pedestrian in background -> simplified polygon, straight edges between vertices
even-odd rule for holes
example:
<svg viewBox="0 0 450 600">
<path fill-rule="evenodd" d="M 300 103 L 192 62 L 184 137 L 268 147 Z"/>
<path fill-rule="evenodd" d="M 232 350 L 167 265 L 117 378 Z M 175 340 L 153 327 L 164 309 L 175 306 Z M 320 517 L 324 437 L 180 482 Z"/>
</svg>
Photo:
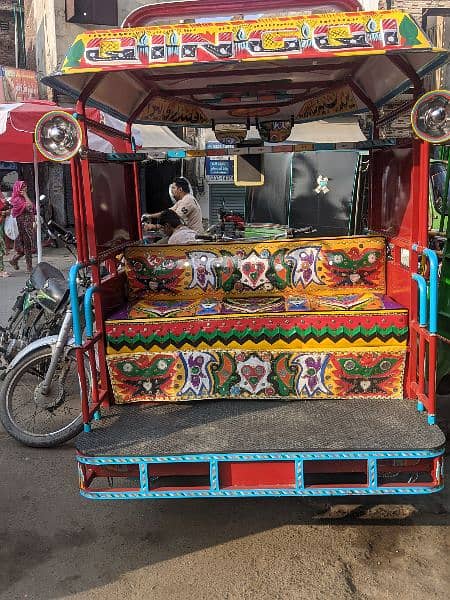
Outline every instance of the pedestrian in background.
<svg viewBox="0 0 450 600">
<path fill-rule="evenodd" d="M 16 219 L 19 232 L 14 244 L 15 256 L 9 261 L 15 270 L 19 270 L 19 266 L 18 261 L 25 255 L 26 267 L 27 273 L 31 273 L 32 267 L 32 254 L 36 252 L 35 235 L 35 208 L 27 193 L 27 185 L 25 181 L 17 180 L 14 185 L 11 200 L 11 214 Z"/>
<path fill-rule="evenodd" d="M 9 213 L 9 206 L 0 189 L 0 277 L 3 278 L 9 277 L 9 273 L 5 270 L 4 265 L 4 257 L 7 253 L 6 245 L 5 243 L 4 224 L 5 220 Z"/>
</svg>

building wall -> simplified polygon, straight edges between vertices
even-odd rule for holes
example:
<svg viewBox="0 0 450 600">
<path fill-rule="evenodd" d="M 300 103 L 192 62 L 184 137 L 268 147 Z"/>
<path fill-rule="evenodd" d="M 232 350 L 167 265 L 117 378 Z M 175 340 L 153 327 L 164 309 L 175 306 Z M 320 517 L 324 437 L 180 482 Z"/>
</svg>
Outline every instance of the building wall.
<svg viewBox="0 0 450 600">
<path fill-rule="evenodd" d="M 27 64 L 27 68 L 36 70 L 38 80 L 54 71 L 61 65 L 67 51 L 78 34 L 87 29 L 102 29 L 99 25 L 83 26 L 65 22 L 65 0 L 25 0 L 24 5 L 25 37 Z M 41 192 L 45 194 L 49 200 L 55 220 L 65 226 L 73 226 L 73 216 L 70 204 L 71 194 L 64 176 L 64 167 L 55 163 L 45 163 L 39 167 L 39 177 Z M 119 24 L 134 8 L 150 3 L 146 0 L 119 0 Z M 45 86 L 40 85 L 40 94 L 42 98 L 52 98 L 52 91 Z M 0 0 L 0 10 L 2 5 L 2 0 Z M 58 98 L 62 103 L 64 99 Z"/>
<path fill-rule="evenodd" d="M 85 26 L 66 22 L 65 15 L 65 0 L 25 0 L 25 21 L 27 56 L 28 68 L 36 68 L 38 79 L 56 70 L 61 65 L 67 51 L 78 34 L 87 29 L 100 29 L 105 28 L 99 25 Z M 131 11 L 140 6 L 151 3 L 151 0 L 118 0 L 119 16 L 119 25 Z M 47 97 L 49 92 L 42 86 L 41 91 L 43 97 Z"/>
<path fill-rule="evenodd" d="M 15 39 L 15 24 L 13 6 L 13 1 L 0 0 L 0 66 L 5 66 L 16 67 Z"/>
<path fill-rule="evenodd" d="M 404 10 L 416 18 L 420 24 L 423 9 L 430 8 L 449 8 L 450 4 L 449 0 L 389 0 L 379 0 L 379 9 L 386 9 L 389 3 L 393 9 L 397 8 L 398 9 Z"/>
<path fill-rule="evenodd" d="M 379 9 L 385 9 L 390 5 L 392 9 L 401 9 L 412 15 L 421 27 L 423 11 L 428 8 L 450 8 L 450 0 L 390 0 L 379 0 Z M 432 43 L 439 47 L 450 48 L 450 17 L 428 17 L 427 22 L 426 33 Z M 447 90 L 450 86 L 450 66 L 448 64 L 425 78 L 425 90 L 430 90 L 439 88 Z M 385 137 L 407 136 L 411 135 L 411 131 L 409 113 L 407 112 L 383 129 L 383 133 Z M 390 110 L 411 97 L 404 95 L 396 99 L 390 107 Z"/>
<path fill-rule="evenodd" d="M 379 8 L 384 9 L 388 7 L 404 10 L 413 16 L 421 27 L 423 11 L 429 8 L 437 9 L 440 8 L 450 9 L 450 0 L 379 0 Z M 426 32 L 428 36 L 435 45 L 445 48 L 450 48 L 450 17 L 428 17 Z M 427 80 L 427 88 L 430 89 L 439 87 L 448 89 L 450 85 L 450 66 L 448 63 L 445 67 L 439 70 L 436 76 Z"/>
</svg>

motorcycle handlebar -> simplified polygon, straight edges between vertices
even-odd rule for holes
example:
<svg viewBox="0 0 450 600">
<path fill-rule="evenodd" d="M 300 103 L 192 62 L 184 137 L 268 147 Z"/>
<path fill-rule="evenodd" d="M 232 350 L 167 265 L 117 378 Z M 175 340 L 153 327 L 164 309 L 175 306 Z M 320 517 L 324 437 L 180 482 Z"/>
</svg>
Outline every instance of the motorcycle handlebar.
<svg viewBox="0 0 450 600">
<path fill-rule="evenodd" d="M 74 235 L 68 230 L 54 221 L 50 220 L 47 224 L 47 228 L 50 234 L 54 237 L 56 237 L 62 241 L 65 245 L 74 246 L 76 245 L 76 240 Z"/>
</svg>

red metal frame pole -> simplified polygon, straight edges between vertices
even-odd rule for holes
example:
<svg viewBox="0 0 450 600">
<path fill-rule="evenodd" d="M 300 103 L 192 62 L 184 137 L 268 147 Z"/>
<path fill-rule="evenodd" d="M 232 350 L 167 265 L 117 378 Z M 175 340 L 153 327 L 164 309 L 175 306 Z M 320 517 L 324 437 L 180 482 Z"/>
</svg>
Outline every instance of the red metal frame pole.
<svg viewBox="0 0 450 600">
<path fill-rule="evenodd" d="M 138 167 L 136 161 L 133 164 L 133 174 L 135 190 L 135 198 L 137 221 L 137 227 L 138 235 L 141 240 L 143 235 L 142 229 L 142 225 L 140 217 L 141 213 L 141 208 L 139 188 L 139 176 Z M 132 139 L 132 132 L 131 130 L 132 126 L 132 122 L 127 122 L 126 129 L 127 138 L 126 142 L 127 152 L 133 152 L 134 150 Z"/>
<path fill-rule="evenodd" d="M 95 217 L 93 207 L 93 200 L 88 156 L 80 157 L 80 171 L 82 190 L 82 195 L 84 202 L 84 211 L 81 209 L 86 226 L 87 250 L 86 260 L 91 263 L 92 280 L 95 285 L 100 286 L 101 282 L 100 271 L 98 263 L 98 256 L 95 231 Z M 98 293 L 94 298 L 94 303 L 96 330 L 100 337 L 97 348 L 98 354 L 98 363 L 100 374 L 100 380 L 103 390 L 105 399 L 103 403 L 106 407 L 110 404 L 108 396 L 108 375 L 106 363 L 106 354 L 104 346 L 103 333 L 103 319 L 101 299 Z M 83 143 L 88 149 L 88 133 L 86 119 L 86 103 L 89 97 L 103 77 L 102 73 L 94 75 L 89 85 L 87 85 L 77 103 L 76 110 L 81 116 L 81 126 L 83 134 Z M 92 365 L 92 356 L 90 356 L 91 369 L 96 368 L 95 361 Z"/>
<path fill-rule="evenodd" d="M 429 201 L 429 171 L 430 149 L 429 143 L 420 140 L 419 145 L 419 156 L 418 189 L 418 237 L 417 243 L 423 247 L 427 247 L 428 243 L 428 223 Z"/>
<path fill-rule="evenodd" d="M 71 169 L 72 191 L 74 214 L 75 232 L 77 243 L 77 254 L 79 262 L 85 262 L 88 256 L 87 249 L 87 241 L 85 235 L 85 231 L 84 214 L 81 205 L 81 198 L 79 185 L 81 177 L 80 174 L 79 157 L 74 157 L 71 162 Z"/>
</svg>

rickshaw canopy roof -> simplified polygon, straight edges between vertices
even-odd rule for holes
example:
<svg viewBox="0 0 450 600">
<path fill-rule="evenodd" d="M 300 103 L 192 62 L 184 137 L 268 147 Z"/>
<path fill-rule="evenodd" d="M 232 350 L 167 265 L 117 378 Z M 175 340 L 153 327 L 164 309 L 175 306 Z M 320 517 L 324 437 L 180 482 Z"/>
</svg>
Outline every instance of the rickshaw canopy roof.
<svg viewBox="0 0 450 600">
<path fill-rule="evenodd" d="M 300 123 L 338 115 L 376 111 L 394 97 L 412 87 L 420 93 L 422 78 L 448 60 L 449 51 L 434 47 L 410 16 L 400 11 L 379 11 L 276 17 L 208 23 L 192 23 L 85 32 L 78 36 L 65 58 L 61 71 L 43 79 L 48 85 L 124 120 L 139 123 L 185 125 L 208 127 L 218 123 L 240 123 L 289 120 Z"/>
</svg>

